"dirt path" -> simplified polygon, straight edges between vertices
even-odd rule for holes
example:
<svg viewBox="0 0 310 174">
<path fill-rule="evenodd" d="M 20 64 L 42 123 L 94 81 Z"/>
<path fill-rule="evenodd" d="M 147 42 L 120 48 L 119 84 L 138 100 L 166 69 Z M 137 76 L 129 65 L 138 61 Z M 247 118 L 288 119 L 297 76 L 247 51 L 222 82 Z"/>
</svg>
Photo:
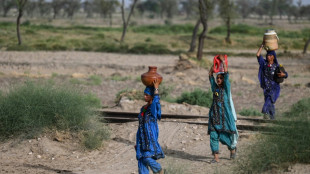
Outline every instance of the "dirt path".
<svg viewBox="0 0 310 174">
<path fill-rule="evenodd" d="M 153 65 L 158 66 L 158 72 L 164 76 L 164 86 L 172 86 L 171 97 L 179 96 L 182 92 L 200 88 L 207 91 L 210 87 L 207 76 L 208 70 L 199 68 L 182 71 L 175 71 L 174 66 L 178 60 L 178 56 L 162 55 L 134 55 L 99 53 L 76 52 L 0 52 L 0 90 L 7 91 L 11 85 L 29 79 L 52 79 L 60 83 L 64 81 L 70 82 L 73 78 L 84 80 L 95 74 L 102 78 L 102 83 L 98 85 L 77 84 L 87 91 L 94 92 L 102 101 L 103 105 L 113 108 L 116 92 L 128 88 L 143 89 L 143 85 L 139 81 L 140 74 L 147 71 L 147 65 Z M 94 174 L 100 173 L 109 174 L 137 173 L 137 163 L 133 146 L 138 122 L 120 124 L 110 124 L 112 137 L 101 149 L 90 152 L 82 150 L 74 139 L 69 137 L 62 142 L 53 141 L 53 137 L 48 135 L 29 140 L 22 141 L 12 140 L 0 144 L 0 173 L 54 173 L 58 172 Z M 212 157 L 209 145 L 209 137 L 207 133 L 207 127 L 174 122 L 159 122 L 160 135 L 159 140 L 166 154 L 166 158 L 160 161 L 165 168 L 172 167 L 183 169 L 188 173 L 231 173 L 232 161 L 228 159 L 229 153 L 225 146 L 220 146 L 221 152 L 221 164 L 208 164 Z M 232 85 L 232 93 L 237 113 L 246 108 L 253 108 L 259 110 L 263 103 L 262 91 L 258 85 L 257 74 L 258 66 L 256 58 L 236 57 L 229 57 L 229 68 Z M 310 95 L 309 81 L 310 73 L 310 59 L 283 59 L 279 58 L 280 63 L 284 65 L 289 74 L 289 78 L 282 84 L 281 95 L 275 106 L 278 113 L 285 111 L 294 103 L 302 98 Z M 242 154 L 242 148 L 252 141 L 253 136 L 249 136 L 249 132 L 241 132 L 241 137 L 238 146 Z M 114 73 L 122 77 L 131 77 L 126 80 L 114 80 L 110 78 Z M 130 111 L 138 112 L 140 105 L 135 108 L 131 107 Z M 299 171 L 294 169 L 295 173 Z"/>
</svg>

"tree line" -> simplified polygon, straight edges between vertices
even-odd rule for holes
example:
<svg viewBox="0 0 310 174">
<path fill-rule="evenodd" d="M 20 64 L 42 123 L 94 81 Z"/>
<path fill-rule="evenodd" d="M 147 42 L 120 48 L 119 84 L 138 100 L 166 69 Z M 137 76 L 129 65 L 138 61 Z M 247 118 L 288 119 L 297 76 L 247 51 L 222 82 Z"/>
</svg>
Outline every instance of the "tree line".
<svg viewBox="0 0 310 174">
<path fill-rule="evenodd" d="M 225 11 L 227 3 L 231 12 L 234 12 L 234 16 L 244 19 L 255 16 L 258 19 L 263 19 L 272 24 L 274 19 L 276 16 L 281 19 L 284 17 L 291 22 L 302 19 L 306 19 L 310 20 L 310 5 L 306 5 L 302 4 L 302 0 L 298 0 L 296 4 L 291 0 L 224 0 L 222 1 L 212 1 L 210 2 L 214 8 L 211 11 L 211 16 L 223 16 L 223 11 Z M 49 1 L 45 0 L 27 0 L 24 10 L 25 15 L 29 17 L 50 17 L 54 19 L 59 18 L 73 18 L 78 12 L 83 13 L 84 17 L 91 18 L 97 15 L 112 20 L 112 13 L 121 12 L 122 4 L 120 1 L 116 0 L 52 0 Z M 143 1 L 141 0 L 136 2 L 136 7 L 134 12 L 133 10 L 134 15 L 138 15 L 150 18 L 160 18 L 171 19 L 176 16 L 183 15 L 190 19 L 197 18 L 199 15 L 199 0 L 147 0 Z M 3 17 L 7 17 L 10 10 L 14 9 L 18 9 L 18 7 L 15 0 L 0 0 L 0 11 Z M 131 3 L 135 3 L 132 0 Z"/>
<path fill-rule="evenodd" d="M 111 0 L 54 0 L 50 1 L 42 0 L 0 0 L 0 10 L 5 18 L 9 11 L 14 8 L 18 11 L 17 24 L 17 34 L 19 46 L 21 43 L 21 38 L 19 32 L 20 19 L 25 13 L 30 17 L 37 14 L 42 17 L 47 16 L 55 18 L 60 17 L 58 16 L 72 18 L 77 12 L 84 13 L 87 18 L 90 18 L 99 13 L 102 17 L 110 19 L 110 23 L 112 26 L 112 14 L 120 11 L 122 15 L 123 27 L 123 32 L 120 41 L 123 42 L 132 15 L 136 12 L 142 17 L 146 16 L 150 18 L 162 18 L 171 19 L 176 15 L 184 15 L 189 19 L 197 19 L 197 21 L 193 31 L 192 39 L 189 51 L 191 52 L 195 50 L 197 34 L 201 23 L 203 27 L 203 31 L 199 36 L 197 58 L 201 60 L 202 54 L 202 50 L 208 27 L 207 23 L 210 18 L 216 15 L 223 19 L 227 29 L 227 35 L 225 39 L 226 43 L 231 44 L 230 33 L 230 28 L 233 18 L 241 17 L 244 19 L 257 15 L 259 20 L 263 19 L 267 22 L 272 25 L 276 16 L 282 19 L 285 15 L 289 21 L 295 20 L 306 19 L 310 20 L 310 5 L 303 5 L 301 0 L 298 0 L 297 4 L 293 4 L 293 0 L 197 0 L 139 0 L 132 0 L 129 10 L 129 14 L 125 18 L 125 1 Z M 310 42 L 310 38 L 306 41 L 305 50 L 306 50 Z"/>
</svg>

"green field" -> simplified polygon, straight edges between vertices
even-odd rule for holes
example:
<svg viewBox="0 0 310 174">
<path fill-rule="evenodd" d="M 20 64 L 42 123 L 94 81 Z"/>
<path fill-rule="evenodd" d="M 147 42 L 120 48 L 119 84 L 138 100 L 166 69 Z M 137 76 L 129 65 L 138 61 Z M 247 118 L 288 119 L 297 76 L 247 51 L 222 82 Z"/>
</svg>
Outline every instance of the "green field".
<svg viewBox="0 0 310 174">
<path fill-rule="evenodd" d="M 194 26 L 190 24 L 168 25 L 157 25 L 135 26 L 129 27 L 124 43 L 119 42 L 122 32 L 122 28 L 78 26 L 63 27 L 48 25 L 36 25 L 26 21 L 21 26 L 21 32 L 23 43 L 21 46 L 17 45 L 16 28 L 15 23 L 9 22 L 0 22 L 0 49 L 9 51 L 13 50 L 32 51 L 42 50 L 55 51 L 85 51 L 108 52 L 144 54 L 177 54 L 181 52 L 186 52 L 189 48 L 189 44 L 191 40 L 192 31 Z M 232 44 L 225 43 L 226 32 L 226 28 L 222 26 L 209 29 L 205 43 L 205 49 L 209 50 L 216 49 L 256 49 L 262 41 L 262 36 L 267 27 L 256 27 L 243 24 L 232 25 L 232 35 L 231 33 Z M 302 50 L 305 43 L 305 39 L 309 37 L 310 29 L 305 29 L 297 31 L 288 31 L 279 29 L 277 32 L 280 39 L 279 46 L 288 53 L 291 50 Z"/>
</svg>

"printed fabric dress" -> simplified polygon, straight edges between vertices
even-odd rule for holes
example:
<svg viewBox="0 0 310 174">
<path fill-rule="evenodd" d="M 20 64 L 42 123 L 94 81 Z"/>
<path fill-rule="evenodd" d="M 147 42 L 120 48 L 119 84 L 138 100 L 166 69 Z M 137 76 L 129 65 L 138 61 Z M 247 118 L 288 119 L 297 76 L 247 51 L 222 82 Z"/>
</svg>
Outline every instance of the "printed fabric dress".
<svg viewBox="0 0 310 174">
<path fill-rule="evenodd" d="M 213 102 L 209 112 L 208 134 L 209 134 L 213 131 L 215 131 L 218 133 L 227 133 L 233 135 L 233 134 L 237 134 L 237 131 L 235 122 L 235 118 L 231 107 L 232 107 L 230 103 L 232 101 L 231 98 L 230 84 L 229 79 L 229 75 L 228 73 L 224 73 L 224 86 L 222 87 L 218 87 L 213 76 L 210 76 L 209 78 L 213 95 Z"/>
<path fill-rule="evenodd" d="M 269 54 L 274 56 L 274 63 L 272 64 L 268 64 L 268 61 L 261 56 L 257 57 L 258 62 L 260 66 L 259 67 L 258 80 L 259 78 L 260 85 L 264 92 L 264 101 L 265 101 L 264 105 L 262 109 L 262 113 L 267 114 L 269 114 L 271 119 L 274 119 L 275 113 L 275 107 L 274 105 L 276 101 L 280 94 L 280 85 L 274 80 L 275 72 L 276 69 L 279 65 L 277 59 L 277 57 L 275 51 L 268 51 L 267 54 L 268 56 Z M 287 78 L 288 76 L 287 72 L 284 72 L 286 76 L 283 78 Z"/>
<path fill-rule="evenodd" d="M 136 137 L 136 156 L 137 160 L 138 160 L 142 158 L 152 158 L 156 160 L 160 158 L 164 158 L 165 157 L 161 147 L 160 146 L 158 142 L 158 138 L 159 132 L 157 121 L 161 119 L 161 107 L 159 101 L 160 99 L 158 94 L 155 94 L 151 105 L 147 107 L 145 106 L 142 107 L 140 113 L 138 117 L 139 121 L 139 125 Z"/>
</svg>

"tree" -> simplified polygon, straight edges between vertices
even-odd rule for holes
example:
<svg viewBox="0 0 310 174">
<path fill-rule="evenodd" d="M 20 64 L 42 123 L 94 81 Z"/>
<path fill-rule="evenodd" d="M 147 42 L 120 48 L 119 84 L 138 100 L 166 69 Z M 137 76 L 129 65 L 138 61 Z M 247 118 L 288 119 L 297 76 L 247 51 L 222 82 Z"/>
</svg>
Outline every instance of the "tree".
<svg viewBox="0 0 310 174">
<path fill-rule="evenodd" d="M 116 0 L 95 0 L 94 2 L 96 9 L 97 13 L 98 12 L 105 18 L 109 17 L 110 21 L 110 26 L 112 26 L 112 15 L 116 10 L 117 6 L 119 6 L 119 2 Z"/>
<path fill-rule="evenodd" d="M 37 4 L 38 5 L 36 1 L 32 0 L 32 1 L 29 0 L 25 6 L 25 10 L 27 14 L 27 16 L 33 17 L 34 14 L 37 8 Z"/>
<path fill-rule="evenodd" d="M 160 13 L 160 8 L 159 1 L 157 0 L 148 0 L 141 2 L 137 4 L 137 8 L 140 14 L 143 16 L 144 13 L 147 12 L 151 13 L 150 17 L 151 16 L 155 16 Z"/>
<path fill-rule="evenodd" d="M 242 17 L 243 19 L 243 20 L 247 18 L 252 12 L 254 7 L 254 3 L 256 3 L 252 0 L 237 0 L 236 3 L 237 3 L 237 7 L 238 11 Z"/>
<path fill-rule="evenodd" d="M 49 14 L 51 9 L 51 4 L 49 2 L 45 2 L 45 0 L 39 0 L 37 4 L 38 4 L 39 12 L 41 17 Z"/>
<path fill-rule="evenodd" d="M 270 10 L 270 1 L 268 0 L 258 0 L 260 1 L 256 4 L 255 4 L 254 8 L 254 12 L 259 15 L 259 19 L 263 19 L 264 15 L 268 14 Z"/>
<path fill-rule="evenodd" d="M 7 17 L 7 13 L 9 12 L 12 7 L 14 7 L 15 3 L 15 1 L 13 0 L 1 0 L 1 5 L 0 3 L 3 13 L 3 17 Z"/>
<path fill-rule="evenodd" d="M 169 17 L 169 19 L 173 18 L 173 16 L 177 10 L 177 5 L 178 5 L 176 0 L 159 0 L 159 2 L 161 10 L 160 9 L 161 16 L 163 19 L 163 14 L 166 13 L 168 19 Z"/>
<path fill-rule="evenodd" d="M 278 0 L 272 0 L 271 4 L 272 4 L 270 9 L 269 16 L 270 20 L 270 24 L 273 25 L 273 15 L 274 17 L 277 13 Z"/>
<path fill-rule="evenodd" d="M 127 30 L 128 25 L 130 20 L 130 18 L 134 10 L 136 4 L 138 0 L 133 0 L 133 2 L 131 6 L 130 11 L 128 15 L 127 20 L 125 18 L 125 9 L 124 4 L 125 6 L 124 0 L 122 0 L 121 8 L 122 14 L 123 26 L 123 30 L 120 42 L 122 43 L 124 40 Z"/>
<path fill-rule="evenodd" d="M 306 54 L 308 46 L 309 46 L 310 42 L 310 29 L 303 29 L 302 32 L 305 36 L 304 41 L 305 39 L 305 46 L 304 44 L 303 54 Z"/>
<path fill-rule="evenodd" d="M 220 16 L 224 21 L 227 28 L 227 35 L 225 39 L 226 43 L 232 44 L 231 43 L 230 35 L 231 33 L 231 22 L 233 18 L 234 18 L 236 14 L 235 13 L 235 6 L 233 1 L 231 0 L 219 0 L 219 10 Z"/>
<path fill-rule="evenodd" d="M 303 54 L 306 54 L 308 46 L 309 46 L 310 41 L 310 37 L 309 37 L 305 44 L 303 52 Z"/>
<path fill-rule="evenodd" d="M 193 30 L 192 37 L 190 45 L 190 48 L 188 52 L 194 52 L 196 48 L 196 41 L 197 35 L 199 28 L 199 27 L 201 23 L 201 17 L 199 16 L 198 20 L 196 22 L 195 26 Z M 204 0 L 205 2 L 205 4 L 207 9 L 206 13 L 207 15 L 207 19 L 213 16 L 213 11 L 215 4 L 216 1 L 214 0 Z M 196 9 L 198 10 L 194 9 L 195 14 L 197 11 L 200 15 L 199 8 Z M 198 2 L 197 7 L 199 7 L 199 3 Z"/>
<path fill-rule="evenodd" d="M 203 30 L 199 37 L 199 42 L 198 47 L 197 58 L 198 60 L 202 60 L 203 52 L 204 43 L 204 39 L 205 39 L 208 27 L 207 24 L 208 15 L 207 10 L 208 10 L 206 5 L 205 0 L 199 0 L 199 9 L 200 17 L 200 21 L 203 25 Z"/>
<path fill-rule="evenodd" d="M 95 9 L 95 5 L 93 0 L 88 0 L 84 1 L 83 5 L 83 9 L 86 14 L 86 17 L 89 18 L 93 17 L 93 13 Z"/>
<path fill-rule="evenodd" d="M 20 34 L 20 20 L 23 15 L 23 11 L 25 6 L 27 2 L 27 0 L 16 0 L 18 10 L 17 25 L 17 33 L 18 41 L 18 45 L 21 45 L 22 44 L 22 40 Z"/>
<path fill-rule="evenodd" d="M 65 1 L 63 0 L 53 0 L 51 4 L 53 11 L 53 19 L 56 19 L 56 16 L 60 14 L 59 13 L 64 6 L 65 5 Z"/>
<path fill-rule="evenodd" d="M 286 14 L 287 16 L 289 9 L 289 7 L 292 5 L 293 1 L 294 0 L 278 0 L 278 2 L 277 9 L 281 20 L 282 18 L 282 16 Z"/>
<path fill-rule="evenodd" d="M 308 6 L 302 6 L 300 10 L 300 13 L 302 17 L 307 17 L 310 21 L 310 5 L 306 5 Z"/>
<path fill-rule="evenodd" d="M 201 19 L 199 18 L 196 23 L 193 31 L 191 42 L 190 44 L 190 48 L 188 52 L 194 52 L 196 47 L 196 42 L 197 34 L 201 21 Z"/>
<path fill-rule="evenodd" d="M 67 14 L 67 16 L 71 19 L 72 19 L 74 15 L 80 8 L 81 4 L 80 5 L 80 0 L 65 0 L 64 9 L 64 10 Z"/>
<path fill-rule="evenodd" d="M 182 4 L 181 10 L 185 12 L 186 14 L 186 18 L 188 19 L 195 14 L 195 8 L 199 7 L 198 6 L 198 2 L 195 0 L 185 0 L 181 2 L 181 6 Z"/>
</svg>

